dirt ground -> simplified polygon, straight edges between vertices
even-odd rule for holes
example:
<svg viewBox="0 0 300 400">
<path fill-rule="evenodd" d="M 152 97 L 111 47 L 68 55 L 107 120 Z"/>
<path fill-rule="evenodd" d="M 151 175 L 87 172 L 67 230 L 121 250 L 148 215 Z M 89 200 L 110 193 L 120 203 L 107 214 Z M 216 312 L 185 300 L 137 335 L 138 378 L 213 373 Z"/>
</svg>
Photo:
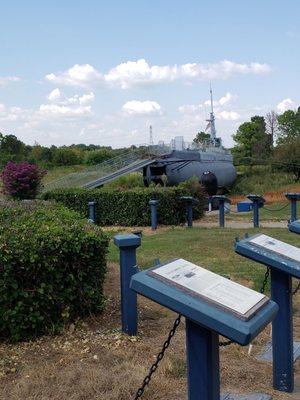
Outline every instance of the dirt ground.
<svg viewBox="0 0 300 400">
<path fill-rule="evenodd" d="M 139 333 L 138 338 L 128 337 L 120 333 L 119 275 L 117 264 L 110 264 L 105 290 L 107 297 L 107 309 L 101 317 L 72 325 L 63 334 L 53 337 L 44 337 L 32 342 L 12 345 L 0 344 L 0 399 L 7 400 L 125 400 L 132 399 L 167 335 L 176 315 L 148 300 L 139 298 L 139 310 L 140 314 Z M 297 393 L 291 395 L 272 391 L 272 369 L 270 363 L 257 361 L 255 357 L 270 338 L 270 326 L 254 342 L 252 354 L 248 356 L 248 348 L 235 345 L 221 349 L 221 378 L 222 392 L 246 393 L 261 392 L 272 394 L 274 400 L 295 400 L 300 398 L 300 360 L 295 364 Z M 182 400 L 186 398 L 186 379 L 184 323 L 181 324 L 164 359 L 155 374 L 143 397 L 146 400 Z M 300 295 L 296 295 L 295 302 L 294 328 L 296 338 L 300 340 Z"/>
</svg>

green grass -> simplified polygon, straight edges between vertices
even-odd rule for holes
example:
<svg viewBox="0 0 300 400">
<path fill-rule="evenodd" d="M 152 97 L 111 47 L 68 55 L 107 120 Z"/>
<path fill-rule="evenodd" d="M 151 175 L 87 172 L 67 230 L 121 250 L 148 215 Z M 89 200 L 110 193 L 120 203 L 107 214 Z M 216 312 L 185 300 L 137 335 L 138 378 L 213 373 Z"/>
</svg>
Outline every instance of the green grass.
<svg viewBox="0 0 300 400">
<path fill-rule="evenodd" d="M 82 170 L 87 168 L 87 166 L 85 165 L 76 165 L 72 166 L 64 166 L 56 167 L 49 169 L 43 180 L 43 183 L 46 184 L 52 181 L 54 181 L 63 177 L 68 174 L 82 171 Z"/>
<path fill-rule="evenodd" d="M 152 235 L 142 236 L 142 244 L 137 253 L 139 267 L 144 269 L 153 266 L 154 258 L 159 258 L 162 263 L 172 259 L 179 258 L 184 258 L 190 261 L 207 268 L 219 274 L 229 275 L 233 279 L 239 281 L 250 281 L 256 290 L 260 289 L 266 268 L 259 264 L 246 259 L 238 255 L 234 252 L 234 245 L 235 237 L 243 237 L 246 232 L 250 234 L 258 233 L 258 230 L 250 229 L 246 230 L 238 229 L 200 228 L 176 228 Z M 299 245 L 299 236 L 291 233 L 286 229 L 260 229 L 259 231 L 294 245 Z M 118 262 L 119 257 L 118 250 L 111 241 L 109 255 L 109 260 L 113 262 Z"/>
<path fill-rule="evenodd" d="M 263 194 L 267 192 L 279 190 L 284 188 L 290 185 L 294 185 L 295 181 L 292 174 L 288 174 L 283 172 L 277 171 L 273 171 L 267 166 L 254 166 L 251 171 L 248 166 L 247 169 L 238 168 L 238 177 L 236 182 L 231 191 L 230 195 L 238 195 L 242 194 L 245 195 L 249 193 L 254 193 Z"/>
<path fill-rule="evenodd" d="M 290 219 L 290 215 L 291 211 L 290 204 L 288 200 L 284 202 L 268 204 L 267 202 L 264 207 L 260 209 L 259 213 L 260 221 L 287 221 Z M 253 219 L 253 211 L 245 213 L 239 213 L 231 211 L 231 213 L 226 215 L 226 220 L 231 221 L 236 221 L 251 222 Z M 210 221 L 219 219 L 215 215 L 211 217 L 208 217 Z M 246 197 L 245 200 L 249 200 Z M 300 211 L 300 205 L 299 207 L 299 213 Z M 233 209 L 233 205 L 231 208 Z"/>
</svg>

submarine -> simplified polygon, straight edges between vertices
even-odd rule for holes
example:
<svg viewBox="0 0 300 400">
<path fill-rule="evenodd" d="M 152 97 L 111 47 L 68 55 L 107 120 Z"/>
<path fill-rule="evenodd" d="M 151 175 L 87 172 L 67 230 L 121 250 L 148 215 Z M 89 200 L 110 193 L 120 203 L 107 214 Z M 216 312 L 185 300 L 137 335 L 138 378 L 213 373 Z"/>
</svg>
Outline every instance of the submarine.
<svg viewBox="0 0 300 400">
<path fill-rule="evenodd" d="M 152 163 L 143 168 L 143 175 L 144 185 L 147 187 L 153 182 L 161 185 L 174 186 L 195 176 L 199 179 L 199 183 L 204 187 L 207 193 L 211 196 L 217 193 L 224 193 L 228 192 L 236 180 L 237 174 L 236 170 L 233 164 L 233 157 L 229 150 L 225 149 L 222 145 L 221 138 L 217 137 L 216 133 L 212 91 L 210 88 L 211 111 L 206 130 L 210 127 L 210 138 L 207 142 L 200 145 L 194 143 L 190 145 L 186 146 L 182 137 L 177 137 L 171 143 L 172 151 L 161 155 Z"/>
</svg>

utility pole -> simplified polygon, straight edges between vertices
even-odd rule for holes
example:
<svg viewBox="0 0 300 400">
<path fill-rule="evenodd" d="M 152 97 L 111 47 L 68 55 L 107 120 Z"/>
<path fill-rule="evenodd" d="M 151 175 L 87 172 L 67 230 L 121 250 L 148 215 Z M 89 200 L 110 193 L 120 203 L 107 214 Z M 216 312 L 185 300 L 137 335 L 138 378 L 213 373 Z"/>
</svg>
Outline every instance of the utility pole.
<svg viewBox="0 0 300 400">
<path fill-rule="evenodd" d="M 150 146 L 153 146 L 154 145 L 153 136 L 152 126 L 150 125 L 149 129 L 150 139 Z"/>
</svg>

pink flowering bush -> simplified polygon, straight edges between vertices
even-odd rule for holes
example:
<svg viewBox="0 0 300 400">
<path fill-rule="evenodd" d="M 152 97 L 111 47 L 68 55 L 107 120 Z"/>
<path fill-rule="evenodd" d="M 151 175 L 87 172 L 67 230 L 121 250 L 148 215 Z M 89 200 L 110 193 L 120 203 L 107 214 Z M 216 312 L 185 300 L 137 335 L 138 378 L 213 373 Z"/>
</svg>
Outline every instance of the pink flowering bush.
<svg viewBox="0 0 300 400">
<path fill-rule="evenodd" d="M 41 169 L 35 164 L 31 164 L 27 162 L 23 162 L 17 163 L 9 161 L 1 174 L 1 178 L 3 183 L 3 193 L 16 199 L 31 199 L 35 198 L 38 193 L 39 189 L 41 185 L 41 181 L 43 177 L 48 171 Z"/>
</svg>

